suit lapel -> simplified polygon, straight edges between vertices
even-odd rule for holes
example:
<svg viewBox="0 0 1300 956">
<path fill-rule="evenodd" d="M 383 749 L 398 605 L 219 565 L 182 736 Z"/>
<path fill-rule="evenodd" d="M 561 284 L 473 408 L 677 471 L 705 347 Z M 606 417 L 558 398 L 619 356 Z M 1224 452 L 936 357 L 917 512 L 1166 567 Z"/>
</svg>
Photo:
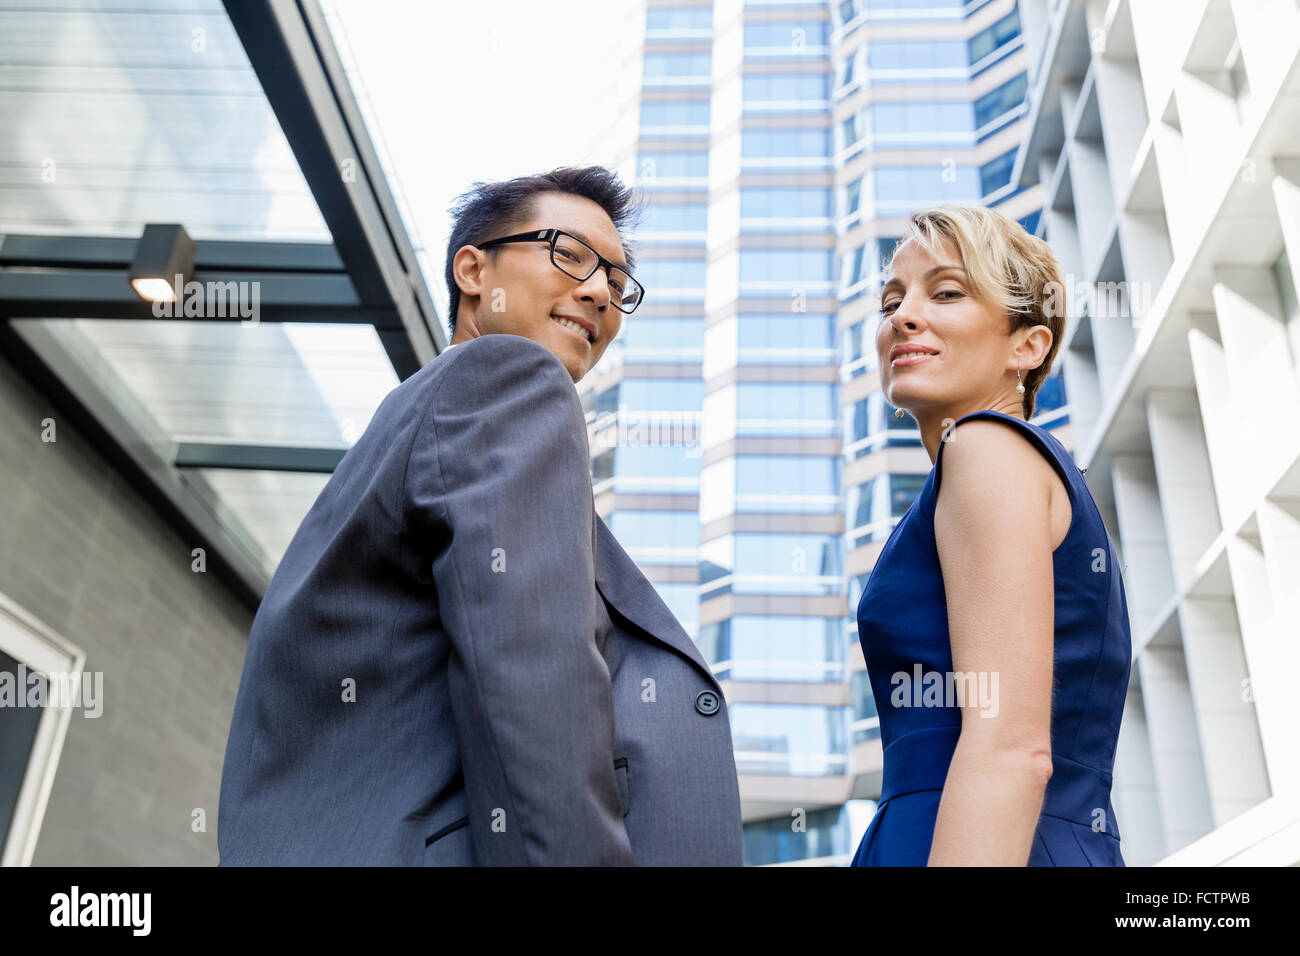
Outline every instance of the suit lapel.
<svg viewBox="0 0 1300 956">
<path fill-rule="evenodd" d="M 623 549 L 599 515 L 593 515 L 596 527 L 595 568 L 596 585 L 603 598 L 624 617 L 650 636 L 691 660 L 720 692 L 717 681 L 696 645 Z"/>
</svg>

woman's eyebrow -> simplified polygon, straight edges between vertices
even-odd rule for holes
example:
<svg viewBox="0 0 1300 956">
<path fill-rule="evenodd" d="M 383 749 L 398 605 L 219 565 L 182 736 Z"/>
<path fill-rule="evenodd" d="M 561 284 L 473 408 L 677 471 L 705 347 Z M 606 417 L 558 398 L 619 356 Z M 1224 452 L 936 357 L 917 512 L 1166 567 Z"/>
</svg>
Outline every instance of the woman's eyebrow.
<svg viewBox="0 0 1300 956">
<path fill-rule="evenodd" d="M 922 276 L 922 280 L 928 280 L 937 274 L 949 271 L 953 271 L 965 273 L 964 267 L 957 265 L 952 265 L 947 264 L 935 266 L 930 269 Z M 884 283 L 882 290 L 897 286 L 904 284 L 897 277 L 891 277 L 888 281 Z"/>
</svg>

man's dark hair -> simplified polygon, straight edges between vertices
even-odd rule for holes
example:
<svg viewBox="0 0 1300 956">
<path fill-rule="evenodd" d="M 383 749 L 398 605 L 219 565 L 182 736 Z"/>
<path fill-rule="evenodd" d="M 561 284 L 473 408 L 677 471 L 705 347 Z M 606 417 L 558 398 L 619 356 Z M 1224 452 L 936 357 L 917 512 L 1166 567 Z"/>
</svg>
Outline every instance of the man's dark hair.
<svg viewBox="0 0 1300 956">
<path fill-rule="evenodd" d="M 453 275 L 453 259 L 459 248 L 513 233 L 534 214 L 536 195 L 546 192 L 563 192 L 587 198 L 600 205 L 610 217 L 623 242 L 623 251 L 630 271 L 635 267 L 632 251 L 622 235 L 624 226 L 631 223 L 641 210 L 632 192 L 613 172 L 599 165 L 561 167 L 546 173 L 493 183 L 479 182 L 457 198 L 451 209 L 454 223 L 446 252 L 445 277 L 449 294 L 449 327 L 454 334 L 461 294 Z M 494 258 L 502 247 L 494 246 L 484 251 Z"/>
</svg>

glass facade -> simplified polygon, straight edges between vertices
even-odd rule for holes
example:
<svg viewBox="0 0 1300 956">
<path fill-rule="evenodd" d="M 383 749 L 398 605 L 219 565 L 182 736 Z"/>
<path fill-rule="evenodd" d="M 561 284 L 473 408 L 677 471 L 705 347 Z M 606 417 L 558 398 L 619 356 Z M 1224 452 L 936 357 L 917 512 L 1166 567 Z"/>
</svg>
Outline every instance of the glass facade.
<svg viewBox="0 0 1300 956">
<path fill-rule="evenodd" d="M 219 0 L 197 0 L 181 9 L 141 11 L 110 3 L 11 6 L 0 11 L 0 51 L 11 65 L 0 83 L 7 135 L 0 139 L 0 199 L 0 233 L 137 241 L 149 223 L 181 223 L 193 240 L 308 244 L 327 251 L 334 239 L 227 13 Z M 132 442 L 170 469 L 182 444 L 313 446 L 345 451 L 363 432 L 377 406 L 399 380 L 375 330 L 369 325 L 166 319 L 48 318 L 36 314 L 14 321 L 45 361 L 71 369 L 103 392 L 83 399 L 129 424 Z M 218 515 L 237 546 L 268 577 L 328 476 L 275 470 L 178 468 L 199 507 Z M 231 301 L 253 309 L 251 283 L 232 283 Z"/>
<path fill-rule="evenodd" d="M 847 807 L 835 807 L 805 812 L 792 811 L 790 816 L 754 822 L 745 826 L 743 850 L 745 866 L 755 866 L 832 857 L 851 857 L 856 849 L 855 834 Z"/>
<path fill-rule="evenodd" d="M 822 776 L 843 774 L 847 767 L 847 751 L 850 734 L 850 708 L 803 704 L 764 704 L 736 703 L 729 705 L 737 767 L 739 774 L 781 774 L 793 776 Z"/>
<path fill-rule="evenodd" d="M 711 463 L 703 468 L 700 475 L 702 498 L 700 506 L 701 521 L 706 522 L 737 513 L 831 514 L 838 510 L 839 461 L 833 457 L 804 455 L 737 455 Z"/>
<path fill-rule="evenodd" d="M 766 615 L 737 615 L 701 629 L 699 642 L 708 659 L 716 662 L 716 672 L 720 679 L 760 681 L 813 681 L 837 683 L 844 681 L 846 648 L 843 630 L 839 622 L 831 618 Z"/>
<path fill-rule="evenodd" d="M 1025 112 L 1026 75 L 1022 73 L 974 100 L 928 100 L 871 103 L 843 121 L 839 129 L 840 143 L 838 147 L 852 155 L 863 149 L 973 148 Z"/>
<path fill-rule="evenodd" d="M 989 5 L 943 0 L 847 0 L 841 3 L 746 3 L 740 20 L 719 24 L 706 7 L 655 7 L 647 11 L 645 64 L 635 178 L 652 203 L 635 236 L 647 301 L 627 322 L 583 396 L 594 435 L 619 417 L 699 426 L 688 441 L 593 444 L 593 478 L 598 495 L 616 495 L 608 522 L 726 685 L 743 797 L 763 800 L 764 780 L 862 773 L 855 761 L 879 759 L 879 723 L 866 674 L 855 662 L 855 606 L 869 575 L 861 556 L 885 540 L 926 479 L 915 420 L 897 417 L 878 389 L 863 391 L 876 370 L 877 314 L 871 308 L 908 211 L 944 202 L 1020 203 L 1014 218 L 1036 225 L 1038 213 L 1010 183 L 1016 143 L 1005 134 L 1023 117 L 1026 88 L 1019 18 L 1013 3 L 966 31 L 963 23 Z M 808 814 L 797 828 L 781 816 L 745 824 L 747 864 L 850 856 L 864 821 L 850 822 L 848 805 Z M 1053 375 L 1040 389 L 1038 414 L 1053 427 L 1068 420 L 1059 377 Z M 719 77 L 710 51 L 715 41 L 741 51 L 738 73 Z M 735 97 L 705 96 L 712 82 L 738 85 Z M 834 686 L 844 686 L 843 706 L 824 702 Z M 835 123 L 836 106 L 849 100 L 847 119 Z M 914 467 L 890 469 L 893 455 Z"/>
</svg>

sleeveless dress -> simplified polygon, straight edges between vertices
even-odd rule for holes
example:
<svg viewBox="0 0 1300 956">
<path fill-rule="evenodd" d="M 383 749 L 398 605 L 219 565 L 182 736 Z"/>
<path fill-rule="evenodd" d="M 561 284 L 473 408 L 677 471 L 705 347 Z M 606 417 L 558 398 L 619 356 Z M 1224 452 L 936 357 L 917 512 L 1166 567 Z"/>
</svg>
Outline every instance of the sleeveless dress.
<svg viewBox="0 0 1300 956">
<path fill-rule="evenodd" d="M 1072 514 L 1068 533 L 1054 554 L 1054 656 L 1051 737 L 1053 767 L 1028 862 L 1029 866 L 1124 866 L 1117 823 L 1110 799 L 1114 755 L 1129 681 L 1131 644 L 1126 596 L 1114 548 L 1081 473 L 1060 441 L 1044 429 L 1000 412 L 985 410 L 963 416 L 957 424 L 977 417 L 1004 422 L 1019 431 L 1052 463 L 1068 493 Z M 914 706 L 925 699 L 914 685 L 931 686 L 953 672 L 944 588 L 933 525 L 944 443 L 919 495 L 891 533 L 871 573 L 857 609 L 859 635 L 879 716 L 883 751 L 883 782 L 878 807 L 852 861 L 853 866 L 926 866 L 930 851 L 941 794 L 961 726 L 958 706 Z M 952 696 L 930 697 L 932 703 L 952 703 Z"/>
</svg>

